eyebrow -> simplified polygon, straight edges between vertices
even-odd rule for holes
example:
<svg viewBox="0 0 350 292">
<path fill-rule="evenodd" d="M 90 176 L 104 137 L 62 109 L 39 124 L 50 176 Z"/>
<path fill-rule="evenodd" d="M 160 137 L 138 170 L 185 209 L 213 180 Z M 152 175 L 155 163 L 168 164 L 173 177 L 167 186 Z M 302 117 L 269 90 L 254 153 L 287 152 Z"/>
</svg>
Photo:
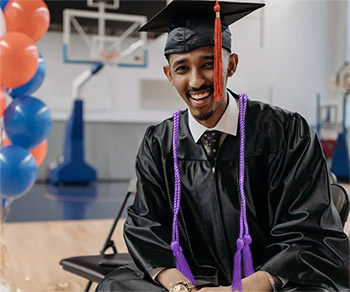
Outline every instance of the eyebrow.
<svg viewBox="0 0 350 292">
<path fill-rule="evenodd" d="M 179 65 L 188 61 L 190 59 L 186 57 L 184 58 L 182 58 L 174 62 L 173 66 L 175 67 Z M 214 55 L 205 55 L 200 58 L 203 60 L 214 60 Z"/>
<path fill-rule="evenodd" d="M 206 55 L 202 57 L 202 59 L 207 60 L 214 60 L 214 55 Z"/>
<path fill-rule="evenodd" d="M 183 58 L 181 59 L 180 59 L 174 62 L 173 66 L 175 67 L 182 63 L 184 63 L 188 61 L 188 58 Z"/>
</svg>

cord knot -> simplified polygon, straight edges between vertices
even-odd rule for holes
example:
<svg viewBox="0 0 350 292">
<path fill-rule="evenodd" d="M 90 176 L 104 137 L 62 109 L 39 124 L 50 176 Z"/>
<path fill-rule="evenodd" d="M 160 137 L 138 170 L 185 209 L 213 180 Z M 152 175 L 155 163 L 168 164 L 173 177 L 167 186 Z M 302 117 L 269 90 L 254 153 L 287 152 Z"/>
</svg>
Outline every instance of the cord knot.
<svg viewBox="0 0 350 292">
<path fill-rule="evenodd" d="M 245 246 L 250 245 L 252 241 L 252 239 L 250 235 L 248 234 L 249 235 L 244 235 L 243 239 L 244 243 Z"/>
<path fill-rule="evenodd" d="M 244 247 L 244 242 L 242 238 L 238 238 L 236 243 L 237 249 L 237 250 L 241 251 Z"/>
<path fill-rule="evenodd" d="M 182 254 L 182 249 L 178 241 L 173 241 L 171 244 L 171 250 L 174 252 L 181 252 Z"/>
</svg>

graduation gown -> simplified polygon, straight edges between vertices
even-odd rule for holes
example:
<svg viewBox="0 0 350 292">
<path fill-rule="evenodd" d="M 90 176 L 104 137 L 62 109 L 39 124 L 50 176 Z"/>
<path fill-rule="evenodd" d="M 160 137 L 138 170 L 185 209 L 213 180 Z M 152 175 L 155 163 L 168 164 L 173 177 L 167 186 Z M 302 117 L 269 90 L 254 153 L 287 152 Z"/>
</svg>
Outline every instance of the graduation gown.
<svg viewBox="0 0 350 292">
<path fill-rule="evenodd" d="M 245 181 L 244 185 L 247 210 L 247 218 L 252 239 L 251 249 L 254 267 L 286 279 L 291 283 L 323 287 L 333 290 L 349 290 L 349 240 L 343 232 L 341 220 L 330 197 L 327 167 L 320 144 L 315 134 L 301 116 L 260 102 L 248 100 L 246 118 Z M 214 285 L 230 285 L 232 281 L 233 263 L 239 229 L 239 219 L 240 203 L 238 189 L 239 136 L 227 135 L 219 150 L 216 165 L 211 164 L 202 145 L 193 141 L 188 124 L 188 110 L 181 112 L 178 143 L 178 160 L 182 187 L 181 206 L 178 220 L 180 242 L 185 256 L 198 283 Z M 170 248 L 173 214 L 174 180 L 172 137 L 173 122 L 171 117 L 160 124 L 148 128 L 138 153 L 136 163 L 138 187 L 134 204 L 129 209 L 124 231 L 126 243 L 137 267 L 147 275 L 150 270 L 159 267 L 176 267 L 175 259 Z"/>
</svg>

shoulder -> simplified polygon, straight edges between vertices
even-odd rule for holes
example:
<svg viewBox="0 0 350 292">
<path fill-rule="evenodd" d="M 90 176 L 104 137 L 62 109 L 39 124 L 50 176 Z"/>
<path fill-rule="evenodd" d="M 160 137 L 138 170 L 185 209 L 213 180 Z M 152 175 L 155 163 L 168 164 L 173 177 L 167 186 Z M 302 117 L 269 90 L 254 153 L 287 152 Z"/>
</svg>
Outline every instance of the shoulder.
<svg viewBox="0 0 350 292">
<path fill-rule="evenodd" d="M 246 131 L 250 132 L 252 136 L 256 138 L 255 143 L 262 142 L 273 152 L 281 150 L 286 143 L 292 139 L 296 139 L 309 138 L 315 134 L 305 119 L 298 113 L 289 111 L 285 109 L 255 100 L 248 100 L 246 118 Z"/>
<path fill-rule="evenodd" d="M 267 119 L 273 118 L 282 121 L 286 121 L 291 118 L 291 116 L 296 113 L 294 113 L 285 109 L 270 104 L 255 100 L 252 100 L 248 99 L 247 110 L 247 114 L 256 115 L 264 117 Z"/>
<path fill-rule="evenodd" d="M 173 125 L 173 117 L 169 117 L 169 118 L 155 125 L 149 126 L 146 130 L 144 137 L 143 144 L 148 144 L 158 148 L 159 150 L 162 149 L 162 151 L 168 152 L 169 148 L 171 152 Z M 188 127 L 187 119 L 188 120 L 188 109 L 181 111 L 180 116 L 180 132 L 181 128 Z"/>
<path fill-rule="evenodd" d="M 256 123 L 263 124 L 278 124 L 284 129 L 288 129 L 293 124 L 298 123 L 303 125 L 309 127 L 308 123 L 303 116 L 298 113 L 287 110 L 277 106 L 254 100 L 248 100 L 247 109 L 247 119 L 252 120 L 256 120 L 255 125 Z"/>
<path fill-rule="evenodd" d="M 246 118 L 249 122 L 251 124 L 255 125 L 260 122 L 267 122 L 271 121 L 280 123 L 284 125 L 288 124 L 291 119 L 296 118 L 302 118 L 298 113 L 292 112 L 282 108 L 266 103 L 256 100 L 248 99 L 247 106 Z M 237 100 L 239 99 L 239 95 L 233 92 L 232 90 L 228 89 L 232 96 Z"/>
</svg>

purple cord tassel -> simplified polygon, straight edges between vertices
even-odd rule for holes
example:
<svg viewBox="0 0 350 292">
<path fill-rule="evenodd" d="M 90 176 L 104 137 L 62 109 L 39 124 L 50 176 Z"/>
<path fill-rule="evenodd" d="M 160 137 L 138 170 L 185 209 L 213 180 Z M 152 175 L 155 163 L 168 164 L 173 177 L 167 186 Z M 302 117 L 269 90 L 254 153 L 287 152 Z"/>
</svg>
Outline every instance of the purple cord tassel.
<svg viewBox="0 0 350 292">
<path fill-rule="evenodd" d="M 231 285 L 232 291 L 239 290 L 237 291 L 242 291 L 241 272 L 241 253 L 244 246 L 244 242 L 243 239 L 239 238 L 238 238 L 236 243 L 237 247 L 237 250 L 234 257 L 234 263 L 233 278 L 232 287 Z"/>
<path fill-rule="evenodd" d="M 194 284 L 196 284 L 196 282 L 188 264 L 183 254 L 183 252 L 181 247 L 178 242 L 172 242 L 171 244 L 171 248 L 176 258 L 176 268 L 189 280 Z"/>
<path fill-rule="evenodd" d="M 245 277 L 247 277 L 254 273 L 254 269 L 252 263 L 252 256 L 250 248 L 250 244 L 252 241 L 250 235 L 244 235 L 243 241 L 244 241 L 243 255 L 244 261 L 244 265 Z"/>
<path fill-rule="evenodd" d="M 252 255 L 250 249 L 251 238 L 249 234 L 249 229 L 247 221 L 246 212 L 246 205 L 244 191 L 244 185 L 245 163 L 244 159 L 245 153 L 245 117 L 246 111 L 247 97 L 244 93 L 239 96 L 239 113 L 240 135 L 239 163 L 239 184 L 240 206 L 240 228 L 239 237 L 237 241 L 237 249 L 236 253 L 234 257 L 234 266 L 232 287 L 232 291 L 239 290 L 237 291 L 242 291 L 241 272 L 242 263 L 241 254 L 243 250 L 243 256 L 245 277 L 250 276 L 254 271 L 252 260 Z"/>
<path fill-rule="evenodd" d="M 173 219 L 172 238 L 171 249 L 176 259 L 176 268 L 189 280 L 196 286 L 196 282 L 189 266 L 184 255 L 181 247 L 179 243 L 179 237 L 178 224 L 177 219 L 180 208 L 181 196 L 181 179 L 179 169 L 178 167 L 177 152 L 178 136 L 179 126 L 180 110 L 173 114 L 173 148 L 174 170 L 175 177 L 174 190 L 174 214 Z"/>
</svg>

